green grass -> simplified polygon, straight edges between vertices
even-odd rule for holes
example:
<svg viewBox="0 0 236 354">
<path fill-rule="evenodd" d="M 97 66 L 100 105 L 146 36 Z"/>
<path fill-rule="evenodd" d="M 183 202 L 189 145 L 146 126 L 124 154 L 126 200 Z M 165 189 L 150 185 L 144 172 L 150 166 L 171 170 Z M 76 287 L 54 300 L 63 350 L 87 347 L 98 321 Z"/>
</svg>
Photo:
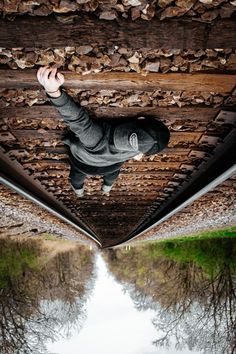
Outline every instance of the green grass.
<svg viewBox="0 0 236 354">
<path fill-rule="evenodd" d="M 163 253 L 168 257 L 182 263 L 193 262 L 202 268 L 206 273 L 211 274 L 218 272 L 218 270 L 222 268 L 223 265 L 227 265 L 231 267 L 236 268 L 236 243 L 233 239 L 223 238 L 219 239 L 215 238 L 217 239 L 199 240 L 194 242 L 190 241 L 183 242 L 174 244 L 168 243 L 164 246 Z"/>
<path fill-rule="evenodd" d="M 55 235 L 47 233 L 43 233 L 42 235 L 41 233 L 41 236 L 44 240 L 57 241 L 59 240 Z"/>
<path fill-rule="evenodd" d="M 211 231 L 202 232 L 195 234 L 189 235 L 173 238 L 173 240 L 177 240 L 175 239 L 182 240 L 186 240 L 186 239 L 190 241 L 191 240 L 202 239 L 227 237 L 236 237 L 236 227 L 235 227 L 226 228 L 226 229 Z"/>
<path fill-rule="evenodd" d="M 221 268 L 226 265 L 236 270 L 236 226 L 232 227 L 228 227 L 220 230 L 208 231 L 190 235 L 166 239 L 151 241 L 141 241 L 137 247 L 144 258 L 147 257 L 151 262 L 160 257 L 168 258 L 179 263 L 185 264 L 191 262 L 192 262 L 202 268 L 207 275 L 215 274 Z M 131 250 L 136 248 L 135 243 Z"/>
<path fill-rule="evenodd" d="M 236 226 L 232 226 L 234 227 L 229 227 L 224 229 L 209 231 L 201 232 L 194 234 L 183 236 L 178 236 L 166 239 L 161 239 L 153 240 L 149 241 L 151 243 L 161 243 L 171 241 L 177 241 L 175 240 L 182 241 L 195 241 L 199 239 L 224 238 L 225 237 L 229 238 L 232 237 L 232 238 L 236 237 Z M 141 244 L 146 244 L 148 241 L 144 240 L 139 243 Z"/>
<path fill-rule="evenodd" d="M 7 286 L 10 279 L 17 278 L 21 276 L 26 268 L 35 269 L 39 268 L 39 251 L 33 243 L 31 248 L 23 243 L 21 244 L 17 242 L 1 240 L 0 245 L 0 288 L 3 288 Z"/>
<path fill-rule="evenodd" d="M 200 238 L 187 238 L 167 240 L 160 242 L 154 242 L 149 245 L 148 250 L 150 258 L 154 259 L 161 256 L 171 259 L 179 263 L 185 264 L 191 262 L 193 262 L 204 270 L 206 274 L 210 275 L 215 274 L 224 266 L 228 266 L 236 269 L 236 238 L 224 235 L 225 236 L 219 235 L 221 236 Z"/>
<path fill-rule="evenodd" d="M 62 243 L 67 243 L 71 242 L 71 241 L 64 239 L 58 237 L 52 234 L 48 233 L 43 233 L 42 235 L 41 233 L 41 238 L 42 238 L 47 241 L 54 241 Z"/>
</svg>

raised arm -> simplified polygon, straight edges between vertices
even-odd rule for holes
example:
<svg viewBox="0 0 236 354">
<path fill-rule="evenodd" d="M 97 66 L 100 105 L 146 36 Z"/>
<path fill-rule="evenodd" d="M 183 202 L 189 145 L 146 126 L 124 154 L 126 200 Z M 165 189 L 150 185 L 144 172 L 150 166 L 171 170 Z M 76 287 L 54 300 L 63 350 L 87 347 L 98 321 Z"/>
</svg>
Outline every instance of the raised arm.
<svg viewBox="0 0 236 354">
<path fill-rule="evenodd" d="M 96 146 L 103 136 L 102 127 L 94 122 L 89 116 L 86 110 L 75 103 L 71 98 L 65 91 L 59 88 L 64 84 L 64 77 L 61 73 L 57 73 L 57 68 L 41 67 L 37 73 L 37 78 L 40 83 L 44 88 L 49 98 L 52 103 L 58 110 L 66 123 L 69 124 L 70 128 L 85 146 L 90 147 Z"/>
</svg>

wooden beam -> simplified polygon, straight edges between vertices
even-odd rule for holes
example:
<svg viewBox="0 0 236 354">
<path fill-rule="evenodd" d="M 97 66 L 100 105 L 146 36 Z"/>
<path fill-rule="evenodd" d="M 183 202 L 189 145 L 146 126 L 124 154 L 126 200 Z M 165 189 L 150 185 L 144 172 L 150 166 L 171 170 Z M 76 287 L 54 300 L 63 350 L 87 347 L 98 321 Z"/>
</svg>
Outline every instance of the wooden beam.
<svg viewBox="0 0 236 354">
<path fill-rule="evenodd" d="M 220 110 L 220 108 L 215 108 L 208 106 L 205 107 L 193 106 L 175 107 L 177 106 L 165 107 L 111 107 L 109 106 L 93 107 L 89 105 L 85 108 L 96 118 L 113 118 L 111 119 L 120 118 L 129 118 L 148 115 L 157 117 L 162 120 L 166 120 L 172 123 L 179 119 L 201 122 L 207 122 L 211 121 L 216 117 Z M 51 105 L 34 105 L 31 107 L 6 107 L 0 111 L 0 120 L 7 119 L 9 125 L 12 119 L 15 125 L 15 119 L 26 120 L 24 119 L 36 121 L 34 120 L 53 119 L 51 120 L 62 119 L 56 108 Z"/>
<path fill-rule="evenodd" d="M 73 23 L 64 23 L 57 18 L 63 19 L 64 15 L 56 17 L 53 15 L 46 17 L 40 17 L 20 16 L 11 21 L 4 19 L 0 19 L 0 46 L 9 48 L 14 47 L 36 47 L 43 48 L 87 45 L 95 43 L 101 46 L 124 45 L 134 49 L 147 48 L 177 48 L 181 49 L 190 48 L 194 49 L 207 48 L 231 48 L 235 47 L 236 41 L 236 22 L 232 19 L 224 19 L 213 22 L 211 24 L 189 19 L 174 19 L 161 21 L 157 18 L 149 22 L 140 19 L 135 21 L 129 21 L 120 18 L 119 21 L 109 21 L 101 20 L 93 15 L 84 15 L 76 17 Z"/>
<path fill-rule="evenodd" d="M 131 72 L 127 73 L 121 72 L 111 72 L 83 75 L 68 71 L 66 72 L 61 71 L 65 76 L 65 87 L 86 90 L 94 89 L 99 91 L 103 89 L 108 90 L 117 90 L 122 91 L 126 90 L 147 91 L 160 90 L 202 92 L 211 92 L 230 93 L 234 88 L 236 81 L 236 75 L 228 74 L 190 73 L 168 73 L 164 74 L 160 73 L 150 73 L 145 76 Z M 0 88 L 10 88 L 21 89 L 26 88 L 31 89 L 41 87 L 37 80 L 36 74 L 36 70 L 0 70 Z"/>
<path fill-rule="evenodd" d="M 206 152 L 204 152 L 204 147 L 198 147 L 193 149 L 183 148 L 172 148 L 166 147 L 162 152 L 162 154 L 166 155 L 170 155 L 189 156 L 190 153 L 192 157 L 193 157 L 199 154 L 199 156 L 203 157 L 204 156 Z M 47 146 L 41 147 L 35 146 L 35 147 L 31 149 L 34 153 L 39 154 L 43 154 L 43 153 L 52 155 L 66 155 L 68 152 L 68 148 L 65 146 L 54 146 L 56 147 L 51 146 Z M 18 156 L 14 154 L 16 153 L 17 155 L 17 151 L 18 151 L 23 149 L 13 149 L 12 151 L 11 149 L 11 156 Z M 22 151 L 27 151 L 26 146 L 24 150 Z M 61 157 L 64 158 L 66 157 Z"/>
<path fill-rule="evenodd" d="M 172 123 L 179 119 L 196 121 L 200 122 L 203 121 L 208 122 L 213 120 L 220 110 L 219 108 L 215 108 L 208 106 L 202 107 L 189 105 L 181 107 L 173 106 L 161 107 L 157 106 L 149 107 L 109 107 L 111 106 L 104 107 L 104 106 L 93 108 L 88 106 L 88 110 L 98 118 L 133 118 L 133 117 L 149 115 Z"/>
<path fill-rule="evenodd" d="M 43 130 L 25 129 L 11 129 L 11 131 L 10 131 L 14 137 L 20 141 L 24 140 L 29 141 L 36 139 L 44 141 L 49 140 L 59 140 L 63 138 L 65 133 L 65 132 L 61 130 L 51 129 L 46 130 L 42 129 Z M 169 147 L 172 147 L 173 142 L 175 145 L 178 143 L 184 142 L 185 144 L 190 143 L 192 143 L 197 144 L 203 134 L 203 132 L 193 131 L 189 132 L 185 131 L 172 131 L 171 134 L 170 138 Z M 4 142 L 4 138 L 2 138 L 3 143 Z"/>
</svg>

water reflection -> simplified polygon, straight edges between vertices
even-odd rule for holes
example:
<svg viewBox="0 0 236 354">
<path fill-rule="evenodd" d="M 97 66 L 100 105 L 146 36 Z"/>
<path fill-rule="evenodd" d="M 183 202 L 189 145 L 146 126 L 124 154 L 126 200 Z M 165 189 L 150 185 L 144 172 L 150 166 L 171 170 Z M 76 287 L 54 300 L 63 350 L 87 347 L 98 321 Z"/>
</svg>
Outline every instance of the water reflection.
<svg viewBox="0 0 236 354">
<path fill-rule="evenodd" d="M 236 239 L 232 238 L 220 239 L 150 243 L 137 247 L 132 247 L 129 251 L 124 248 L 107 250 L 102 253 L 110 272 L 99 256 L 97 262 L 98 273 L 95 284 L 94 253 L 83 246 L 74 245 L 72 250 L 63 244 L 49 246 L 43 241 L 30 239 L 22 241 L 0 239 L 0 354 L 45 354 L 50 352 L 67 354 L 79 352 L 89 354 L 103 354 L 112 352 L 121 354 L 180 353 L 184 354 L 191 353 L 232 354 L 236 352 Z"/>
<path fill-rule="evenodd" d="M 158 332 L 154 344 L 157 348 L 174 346 L 183 353 L 186 349 L 198 351 L 200 353 L 212 353 L 219 354 L 236 353 L 236 240 L 229 238 L 227 239 L 216 239 L 201 241 L 166 242 L 162 244 L 151 244 L 141 247 L 133 248 L 128 252 L 124 249 L 109 250 L 106 254 L 106 258 L 110 270 L 119 282 L 123 284 L 123 289 L 129 293 L 137 309 L 142 310 L 153 309 L 155 313 L 153 324 Z"/>
<path fill-rule="evenodd" d="M 63 244 L 60 251 L 45 248 L 45 242 L 31 239 L 19 241 L 0 239 L 0 354 L 16 354 L 20 353 L 29 354 L 47 354 L 46 344 L 49 340 L 54 341 L 58 339 L 59 334 L 69 337 L 71 332 L 74 328 L 79 332 L 85 320 L 85 304 L 93 285 L 93 253 L 83 246 L 75 246 L 70 250 L 63 252 Z"/>
<path fill-rule="evenodd" d="M 155 329 L 150 320 L 154 312 L 150 310 L 142 312 L 137 311 L 129 295 L 124 293 L 121 285 L 117 283 L 108 271 L 107 267 L 101 256 L 98 255 L 96 264 L 97 274 L 96 283 L 93 292 L 93 294 L 88 303 L 87 319 L 82 331 L 79 335 L 75 332 L 69 341 L 65 341 L 61 340 L 48 346 L 48 348 L 51 352 L 59 354 L 74 354 L 78 353 L 95 354 L 151 354 L 156 353 L 156 349 L 152 346 L 152 341 L 155 337 Z M 168 352 L 168 354 L 172 354 L 174 352 Z"/>
</svg>

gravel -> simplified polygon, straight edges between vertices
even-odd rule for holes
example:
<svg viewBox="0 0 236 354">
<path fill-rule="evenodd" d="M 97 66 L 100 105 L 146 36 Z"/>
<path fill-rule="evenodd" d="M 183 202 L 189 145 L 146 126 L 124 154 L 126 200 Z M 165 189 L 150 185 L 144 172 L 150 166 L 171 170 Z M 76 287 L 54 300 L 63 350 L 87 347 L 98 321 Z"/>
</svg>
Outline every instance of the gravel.
<svg viewBox="0 0 236 354">
<path fill-rule="evenodd" d="M 9 191 L 4 187 L 0 185 L 0 212 L 1 216 L 0 223 L 0 234 L 8 236 L 25 236 L 36 237 L 41 234 L 46 233 L 51 234 L 59 238 L 72 241 L 79 241 L 83 243 L 94 245 L 94 242 L 74 229 L 74 228 L 61 221 L 31 202 L 16 194 Z"/>
<path fill-rule="evenodd" d="M 199 233 L 199 232 L 216 230 L 236 225 L 236 177 L 234 177 L 224 183 L 200 198 L 166 221 L 138 238 L 136 240 L 151 240 L 166 239 L 181 236 L 181 237 Z"/>
</svg>

